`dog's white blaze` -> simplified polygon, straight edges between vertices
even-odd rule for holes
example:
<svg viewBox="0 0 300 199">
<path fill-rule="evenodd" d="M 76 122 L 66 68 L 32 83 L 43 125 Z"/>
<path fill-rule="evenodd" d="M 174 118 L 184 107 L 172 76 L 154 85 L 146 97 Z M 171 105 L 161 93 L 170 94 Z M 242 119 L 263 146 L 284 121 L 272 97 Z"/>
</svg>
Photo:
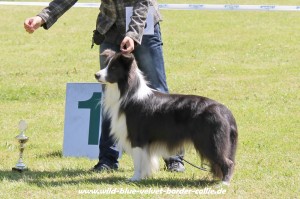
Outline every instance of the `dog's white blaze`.
<svg viewBox="0 0 300 199">
<path fill-rule="evenodd" d="M 105 68 L 106 70 L 108 68 L 113 58 L 110 58 L 109 62 L 108 63 Z"/>
<path fill-rule="evenodd" d="M 106 67 L 103 69 L 102 69 L 95 74 L 100 75 L 100 79 L 99 77 L 98 81 L 103 83 L 107 83 L 106 79 L 108 71 L 108 66 L 109 66 L 112 59 L 113 58 L 111 58 L 108 63 Z"/>
</svg>

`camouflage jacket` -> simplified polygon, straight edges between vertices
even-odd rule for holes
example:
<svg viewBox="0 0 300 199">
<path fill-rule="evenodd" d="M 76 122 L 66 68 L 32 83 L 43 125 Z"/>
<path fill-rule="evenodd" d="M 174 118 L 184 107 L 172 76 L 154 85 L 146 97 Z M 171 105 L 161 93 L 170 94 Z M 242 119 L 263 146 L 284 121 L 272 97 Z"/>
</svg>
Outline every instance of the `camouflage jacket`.
<svg viewBox="0 0 300 199">
<path fill-rule="evenodd" d="M 141 43 L 147 15 L 150 6 L 154 6 L 155 10 L 154 17 L 154 24 L 155 24 L 162 20 L 161 16 L 158 9 L 158 4 L 156 0 L 101 0 L 100 8 L 100 12 L 97 18 L 96 24 L 96 28 L 100 34 L 105 35 L 105 40 L 113 43 L 120 44 L 124 36 L 128 36 L 135 40 L 139 44 Z M 45 29 L 49 29 L 58 19 L 61 16 L 77 2 L 77 0 L 53 0 L 49 5 L 49 6 L 45 8 L 38 14 L 46 23 L 42 25 Z M 126 30 L 126 7 L 133 7 L 133 13 L 127 32 Z"/>
</svg>

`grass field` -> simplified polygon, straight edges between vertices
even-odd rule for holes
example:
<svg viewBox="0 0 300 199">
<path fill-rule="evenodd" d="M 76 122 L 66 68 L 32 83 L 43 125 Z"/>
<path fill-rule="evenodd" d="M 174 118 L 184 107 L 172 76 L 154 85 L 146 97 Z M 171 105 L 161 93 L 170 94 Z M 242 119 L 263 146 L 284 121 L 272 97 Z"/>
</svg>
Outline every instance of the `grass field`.
<svg viewBox="0 0 300 199">
<path fill-rule="evenodd" d="M 171 11 L 163 10 L 164 21 L 161 25 L 164 43 L 164 51 L 168 85 L 172 93 L 184 93 L 202 95 L 218 100 L 228 106 L 236 117 L 239 129 L 239 141 L 235 174 L 230 187 L 220 187 L 226 190 L 227 194 L 201 197 L 227 198 L 299 198 L 300 194 L 300 142 L 300 16 L 300 12 L 234 12 L 212 11 Z M 120 161 L 120 168 L 118 172 L 97 174 L 88 171 L 97 161 L 84 158 L 67 158 L 62 156 L 64 118 L 65 88 L 67 82 L 95 82 L 93 75 L 99 68 L 97 47 L 90 50 L 91 36 L 98 10 L 86 8 L 74 8 L 67 12 L 49 31 L 39 30 L 30 36 L 23 29 L 23 20 L 40 12 L 41 7 L 22 7 L 0 6 L 1 19 L 0 24 L 0 41 L 1 45 L 0 68 L 0 198 L 90 198 L 102 196 L 91 194 L 79 194 L 79 190 L 104 190 L 115 189 L 142 190 L 149 189 L 178 190 L 189 189 L 194 191 L 209 188 L 215 190 L 221 189 L 212 181 L 210 174 L 186 165 L 186 172 L 182 174 L 165 172 L 161 163 L 161 169 L 153 178 L 136 183 L 129 183 L 125 180 L 131 176 L 133 172 L 131 157 L 124 155 Z M 16 163 L 18 156 L 18 145 L 14 137 L 19 133 L 17 126 L 20 119 L 24 119 L 30 124 L 26 134 L 30 137 L 23 159 L 31 170 L 23 174 L 14 173 L 10 170 Z M 203 1 L 168 1 L 168 3 L 227 3 L 296 5 L 300 2 L 295 0 L 258 1 L 227 1 L 217 0 L 213 2 Z M 153 195 L 140 195 L 102 195 L 107 198 L 152 198 Z M 197 164 L 201 164 L 193 149 L 186 149 L 186 159 Z M 202 195 L 169 195 L 163 194 L 154 196 L 160 198 L 194 198 Z"/>
</svg>

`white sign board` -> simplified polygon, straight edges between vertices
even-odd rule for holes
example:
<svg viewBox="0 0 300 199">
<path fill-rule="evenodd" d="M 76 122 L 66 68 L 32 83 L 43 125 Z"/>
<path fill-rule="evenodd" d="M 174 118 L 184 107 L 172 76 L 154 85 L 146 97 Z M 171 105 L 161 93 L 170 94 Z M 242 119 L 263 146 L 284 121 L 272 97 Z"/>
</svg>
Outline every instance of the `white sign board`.
<svg viewBox="0 0 300 199">
<path fill-rule="evenodd" d="M 63 151 L 63 156 L 83 157 L 87 157 L 91 159 L 95 159 L 98 158 L 99 152 L 99 140 L 101 132 L 101 105 L 102 89 L 101 84 L 97 83 L 67 83 L 66 93 L 65 116 L 64 136 Z"/>
</svg>

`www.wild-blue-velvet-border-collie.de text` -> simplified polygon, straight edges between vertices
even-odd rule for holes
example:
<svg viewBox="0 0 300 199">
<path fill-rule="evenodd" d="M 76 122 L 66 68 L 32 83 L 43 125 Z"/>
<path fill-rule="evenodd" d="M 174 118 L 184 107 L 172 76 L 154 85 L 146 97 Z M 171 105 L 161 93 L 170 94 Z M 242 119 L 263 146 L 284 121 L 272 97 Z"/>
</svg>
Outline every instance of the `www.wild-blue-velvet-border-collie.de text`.
<svg viewBox="0 0 300 199">
<path fill-rule="evenodd" d="M 105 85 L 105 92 L 103 100 L 104 111 L 108 114 L 111 120 L 111 134 L 120 144 L 124 148 L 126 152 L 132 156 L 134 165 L 134 176 L 129 180 L 137 181 L 150 176 L 153 172 L 159 168 L 158 161 L 159 156 L 167 157 L 177 153 L 184 144 L 188 143 L 194 146 L 199 155 L 207 160 L 211 166 L 211 170 L 214 175 L 222 180 L 224 184 L 229 184 L 232 177 L 235 164 L 235 157 L 238 135 L 236 122 L 230 110 L 223 105 L 211 99 L 204 97 L 192 95 L 168 94 L 151 89 L 148 85 L 136 62 L 133 54 L 128 54 L 116 53 L 111 50 L 106 50 L 102 54 L 106 59 L 106 67 L 95 74 L 96 79 L 101 83 Z"/>
</svg>

